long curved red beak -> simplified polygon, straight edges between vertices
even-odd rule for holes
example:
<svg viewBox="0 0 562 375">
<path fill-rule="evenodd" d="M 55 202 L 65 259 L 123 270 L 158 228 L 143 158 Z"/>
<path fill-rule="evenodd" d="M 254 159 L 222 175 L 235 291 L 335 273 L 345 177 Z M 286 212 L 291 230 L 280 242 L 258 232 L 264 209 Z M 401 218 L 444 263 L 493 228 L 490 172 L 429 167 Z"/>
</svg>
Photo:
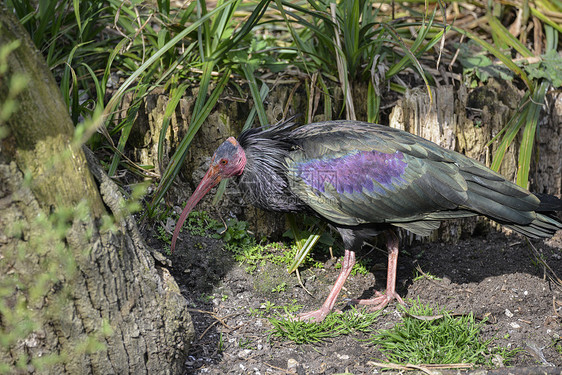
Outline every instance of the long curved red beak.
<svg viewBox="0 0 562 375">
<path fill-rule="evenodd" d="M 181 228 L 185 220 L 191 211 L 195 206 L 205 195 L 209 190 L 215 186 L 220 182 L 222 178 L 219 172 L 217 167 L 211 167 L 207 172 L 189 199 L 176 224 L 171 243 L 171 251 L 174 252 L 175 244 Z"/>
</svg>

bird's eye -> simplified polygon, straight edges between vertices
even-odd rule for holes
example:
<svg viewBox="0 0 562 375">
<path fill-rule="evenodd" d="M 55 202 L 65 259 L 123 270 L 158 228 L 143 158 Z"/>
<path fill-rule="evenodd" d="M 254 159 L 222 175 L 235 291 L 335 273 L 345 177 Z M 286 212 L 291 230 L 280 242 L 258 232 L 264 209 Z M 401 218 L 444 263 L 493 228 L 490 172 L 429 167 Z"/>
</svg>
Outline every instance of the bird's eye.
<svg viewBox="0 0 562 375">
<path fill-rule="evenodd" d="M 228 164 L 228 160 L 224 159 L 221 159 L 220 162 L 221 165 L 225 165 Z"/>
</svg>

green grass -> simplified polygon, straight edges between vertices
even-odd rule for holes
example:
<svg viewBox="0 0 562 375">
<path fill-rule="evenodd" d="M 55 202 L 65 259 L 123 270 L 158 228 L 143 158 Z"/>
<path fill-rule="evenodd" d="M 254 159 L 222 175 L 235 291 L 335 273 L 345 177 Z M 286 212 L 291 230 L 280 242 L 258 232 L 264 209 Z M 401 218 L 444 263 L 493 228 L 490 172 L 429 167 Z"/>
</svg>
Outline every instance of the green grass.
<svg viewBox="0 0 562 375">
<path fill-rule="evenodd" d="M 328 339 L 357 332 L 370 332 L 373 325 L 381 314 L 380 311 L 369 313 L 364 313 L 353 308 L 343 313 L 330 313 L 321 323 L 313 323 L 295 320 L 294 318 L 288 318 L 277 312 L 277 316 L 269 318 L 269 322 L 274 326 L 270 331 L 271 336 L 279 339 L 292 341 L 297 344 L 306 344 L 322 342 Z"/>
<path fill-rule="evenodd" d="M 389 362 L 401 364 L 438 364 L 471 363 L 485 365 L 492 365 L 491 359 L 493 354 L 499 354 L 504 360 L 504 364 L 516 353 L 503 348 L 496 348 L 492 346 L 492 340 L 482 340 L 480 333 L 484 321 L 477 322 L 473 315 L 453 316 L 448 311 L 422 303 L 418 301 L 412 301 L 412 305 L 409 309 L 401 308 L 403 314 L 402 321 L 390 329 L 378 331 L 370 340 L 383 354 Z"/>
</svg>

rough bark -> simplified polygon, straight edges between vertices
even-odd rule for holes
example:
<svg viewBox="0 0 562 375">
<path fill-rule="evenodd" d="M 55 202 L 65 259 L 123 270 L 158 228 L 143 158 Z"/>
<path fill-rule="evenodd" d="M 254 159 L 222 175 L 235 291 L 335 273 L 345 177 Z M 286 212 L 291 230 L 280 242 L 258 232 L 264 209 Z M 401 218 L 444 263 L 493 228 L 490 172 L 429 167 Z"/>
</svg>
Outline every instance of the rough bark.
<svg viewBox="0 0 562 375">
<path fill-rule="evenodd" d="M 558 92 L 554 92 L 547 96 L 548 104 L 546 108 L 548 112 L 544 119 L 540 124 L 539 135 L 538 139 L 539 151 L 537 154 L 538 159 L 534 173 L 530 174 L 532 188 L 535 192 L 554 194 L 560 197 L 562 194 L 562 93 Z"/>
<path fill-rule="evenodd" d="M 0 334 L 3 338 L 0 347 L 0 371 L 25 373 L 39 371 L 43 373 L 110 374 L 177 373 L 182 369 L 193 334 L 193 329 L 185 301 L 177 285 L 166 269 L 158 267 L 158 253 L 152 253 L 144 244 L 133 220 L 123 209 L 123 200 L 115 184 L 106 176 L 93 157 L 88 157 L 89 167 L 82 148 L 72 146 L 73 127 L 54 80 L 26 33 L 10 13 L 2 9 L 0 13 L 0 46 L 20 39 L 21 45 L 8 56 L 8 72 L 0 76 L 0 104 L 9 96 L 10 78 L 17 74 L 24 74 L 30 78 L 28 87 L 17 97 L 18 110 L 6 123 L 9 134 L 0 143 L 0 274 Z M 117 220 L 111 223 L 106 206 Z"/>
</svg>

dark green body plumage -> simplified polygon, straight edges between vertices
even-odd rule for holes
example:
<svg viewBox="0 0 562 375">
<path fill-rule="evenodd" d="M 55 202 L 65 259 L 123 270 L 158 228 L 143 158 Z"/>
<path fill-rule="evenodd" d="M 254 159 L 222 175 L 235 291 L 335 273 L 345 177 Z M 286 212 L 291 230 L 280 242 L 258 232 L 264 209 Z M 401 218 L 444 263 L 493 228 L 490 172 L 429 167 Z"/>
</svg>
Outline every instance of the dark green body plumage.
<svg viewBox="0 0 562 375">
<path fill-rule="evenodd" d="M 242 135 L 239 140 L 249 161 L 240 180 L 241 187 L 254 197 L 254 203 L 263 208 L 278 211 L 311 211 L 327 220 L 335 226 L 346 230 L 361 229 L 367 227 L 383 229 L 390 225 L 404 228 L 420 235 L 427 235 L 439 226 L 441 220 L 482 214 L 510 227 L 516 231 L 533 238 L 552 236 L 555 231 L 562 228 L 560 222 L 541 212 L 541 200 L 533 194 L 506 180 L 500 175 L 473 160 L 409 133 L 383 126 L 355 121 L 331 121 L 294 128 L 288 123 L 263 131 L 254 131 Z M 548 210 L 562 209 L 559 199 L 551 197 Z M 273 190 L 275 198 L 271 198 Z"/>
</svg>

